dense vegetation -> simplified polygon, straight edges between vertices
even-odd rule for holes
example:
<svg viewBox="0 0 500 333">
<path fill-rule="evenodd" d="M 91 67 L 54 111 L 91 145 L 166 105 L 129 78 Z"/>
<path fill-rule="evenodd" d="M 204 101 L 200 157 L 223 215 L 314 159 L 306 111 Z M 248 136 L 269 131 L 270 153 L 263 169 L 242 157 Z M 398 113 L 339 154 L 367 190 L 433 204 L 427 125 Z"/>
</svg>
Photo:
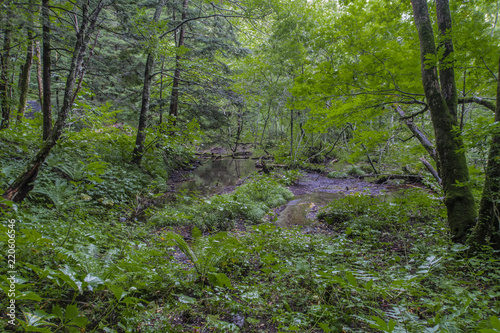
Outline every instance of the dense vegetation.
<svg viewBox="0 0 500 333">
<path fill-rule="evenodd" d="M 1 249 L 7 264 L 0 267 L 3 330 L 31 332 L 500 332 L 499 270 L 500 230 L 500 87 L 498 3 L 473 1 L 389 1 L 182 0 L 113 1 L 5 0 L 0 2 L 0 218 Z M 278 227 L 275 223 L 283 206 L 295 197 L 291 191 L 303 172 L 356 183 L 363 179 L 386 185 L 392 192 L 375 196 L 346 187 L 346 195 L 320 208 L 310 227 Z M 240 180 L 236 187 L 212 196 L 172 189 L 202 158 L 247 157 L 251 153 L 262 170 Z M 405 182 L 418 182 L 415 186 L 400 186 Z"/>
</svg>

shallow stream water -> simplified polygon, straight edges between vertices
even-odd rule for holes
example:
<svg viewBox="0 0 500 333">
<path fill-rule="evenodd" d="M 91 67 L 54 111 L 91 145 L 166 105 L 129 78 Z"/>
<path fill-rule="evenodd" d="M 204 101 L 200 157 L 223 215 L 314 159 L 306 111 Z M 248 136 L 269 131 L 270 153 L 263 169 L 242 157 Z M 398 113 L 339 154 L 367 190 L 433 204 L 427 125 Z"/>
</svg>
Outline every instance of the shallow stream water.
<svg viewBox="0 0 500 333">
<path fill-rule="evenodd" d="M 275 224 L 282 227 L 301 226 L 308 228 L 317 222 L 316 215 L 320 207 L 325 205 L 332 201 L 348 195 L 358 194 L 369 195 L 379 195 L 395 191 L 412 185 L 394 186 L 370 183 L 363 180 L 354 178 L 344 179 L 331 179 L 315 173 L 304 173 L 299 182 L 289 187 L 289 188 L 296 197 L 285 205 L 274 211 L 278 213 L 278 218 L 274 220 Z M 192 194 L 207 195 L 231 191 L 246 177 L 256 170 L 255 165 L 255 160 L 247 159 L 221 159 L 217 160 L 207 160 L 199 167 L 192 172 L 184 176 L 186 180 L 176 186 L 176 191 L 180 193 L 185 192 Z"/>
<path fill-rule="evenodd" d="M 197 168 L 192 172 L 183 176 L 186 180 L 176 186 L 176 192 L 186 192 L 191 194 L 210 195 L 218 193 L 228 188 L 234 186 L 241 180 L 256 170 L 255 165 L 255 160 L 247 159 L 211 159 L 204 161 L 202 165 Z"/>
</svg>

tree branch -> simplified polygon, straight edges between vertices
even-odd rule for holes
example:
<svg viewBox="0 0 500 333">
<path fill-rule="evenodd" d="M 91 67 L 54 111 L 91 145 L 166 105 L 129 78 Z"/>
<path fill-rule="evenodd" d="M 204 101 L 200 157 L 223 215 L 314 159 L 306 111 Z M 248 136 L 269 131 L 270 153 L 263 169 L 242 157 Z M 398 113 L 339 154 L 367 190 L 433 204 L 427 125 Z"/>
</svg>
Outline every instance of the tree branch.
<svg viewBox="0 0 500 333">
<path fill-rule="evenodd" d="M 459 98 L 458 100 L 458 104 L 475 103 L 483 106 L 494 112 L 495 112 L 496 105 L 493 103 L 485 99 L 478 97 L 466 97 L 462 98 Z"/>
</svg>

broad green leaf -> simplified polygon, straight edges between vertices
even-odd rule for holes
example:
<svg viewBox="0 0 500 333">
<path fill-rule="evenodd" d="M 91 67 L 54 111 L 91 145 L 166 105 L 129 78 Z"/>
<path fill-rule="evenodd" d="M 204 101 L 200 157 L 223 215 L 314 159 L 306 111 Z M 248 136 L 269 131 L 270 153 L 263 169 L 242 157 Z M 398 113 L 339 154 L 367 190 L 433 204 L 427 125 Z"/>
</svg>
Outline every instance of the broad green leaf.
<svg viewBox="0 0 500 333">
<path fill-rule="evenodd" d="M 178 298 L 179 302 L 186 304 L 194 304 L 196 303 L 196 299 L 185 295 L 179 295 Z"/>
<path fill-rule="evenodd" d="M 42 300 L 43 298 L 31 291 L 27 291 L 29 292 L 21 292 L 17 294 L 15 298 L 18 300 L 31 300 L 36 301 L 38 302 Z"/>
</svg>

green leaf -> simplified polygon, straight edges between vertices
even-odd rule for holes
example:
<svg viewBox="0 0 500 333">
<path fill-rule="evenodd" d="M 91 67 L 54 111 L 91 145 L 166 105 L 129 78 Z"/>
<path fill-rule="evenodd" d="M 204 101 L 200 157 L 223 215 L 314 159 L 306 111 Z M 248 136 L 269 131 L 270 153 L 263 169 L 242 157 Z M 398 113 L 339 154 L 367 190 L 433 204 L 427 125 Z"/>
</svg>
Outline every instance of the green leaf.
<svg viewBox="0 0 500 333">
<path fill-rule="evenodd" d="M 64 315 L 62 310 L 60 306 L 59 305 L 55 305 L 52 310 L 52 314 L 53 314 L 61 321 L 65 320 L 64 319 Z"/>
<path fill-rule="evenodd" d="M 31 291 L 29 291 L 25 293 L 20 293 L 15 297 L 17 301 L 18 300 L 31 300 L 39 302 L 42 301 L 42 297 Z"/>
<path fill-rule="evenodd" d="M 232 286 L 230 279 L 223 273 L 208 273 L 208 278 L 211 283 L 216 286 L 220 287 L 224 287 L 224 286 L 230 289 L 234 289 Z"/>
<path fill-rule="evenodd" d="M 318 323 L 318 325 L 323 331 L 329 333 L 327 332 L 332 332 L 332 331 L 328 325 L 324 323 Z"/>
<path fill-rule="evenodd" d="M 179 302 L 186 304 L 194 304 L 196 303 L 196 299 L 193 298 L 185 295 L 179 295 L 178 298 Z"/>
<path fill-rule="evenodd" d="M 71 325 L 76 326 L 81 328 L 87 325 L 88 323 L 88 319 L 82 316 L 78 316 L 67 323 L 67 325 Z"/>
<path fill-rule="evenodd" d="M 74 304 L 67 306 L 65 312 L 65 320 L 68 321 L 72 320 L 73 319 L 78 316 L 79 312 L 79 311 L 76 305 Z"/>
<path fill-rule="evenodd" d="M 357 287 L 358 285 L 357 281 L 353 274 L 351 273 L 353 272 L 346 272 L 346 277 L 350 285 L 354 286 L 352 287 Z"/>
<path fill-rule="evenodd" d="M 58 270 L 61 271 L 57 273 L 57 277 L 64 281 L 65 282 L 76 291 L 80 291 L 80 294 L 83 293 L 82 287 L 82 283 L 81 282 L 76 280 L 75 275 L 76 274 L 70 267 L 66 265 L 65 268 L 62 268 Z"/>
<path fill-rule="evenodd" d="M 195 240 L 199 239 L 202 235 L 202 234 L 201 230 L 197 227 L 195 227 L 197 226 L 193 227 L 191 234 L 192 232 L 192 238 Z"/>
<path fill-rule="evenodd" d="M 142 299 L 141 299 L 134 297 L 128 296 L 130 297 L 126 297 L 119 303 L 128 304 L 134 305 L 139 303 L 142 302 L 148 303 L 148 302 Z"/>
<path fill-rule="evenodd" d="M 89 273 L 84 279 L 84 281 L 88 283 L 88 289 L 91 291 L 98 286 L 102 284 L 103 284 L 103 282 L 99 277 L 95 276 L 94 276 Z"/>
<path fill-rule="evenodd" d="M 493 327 L 494 328 L 500 331 L 500 321 L 499 317 L 492 316 L 491 318 L 490 316 L 490 320 Z"/>
<path fill-rule="evenodd" d="M 124 291 L 121 287 L 113 285 L 108 285 L 108 287 L 113 293 L 116 299 L 116 300 L 120 301 L 125 295 L 126 297 L 127 292 Z"/>
</svg>

